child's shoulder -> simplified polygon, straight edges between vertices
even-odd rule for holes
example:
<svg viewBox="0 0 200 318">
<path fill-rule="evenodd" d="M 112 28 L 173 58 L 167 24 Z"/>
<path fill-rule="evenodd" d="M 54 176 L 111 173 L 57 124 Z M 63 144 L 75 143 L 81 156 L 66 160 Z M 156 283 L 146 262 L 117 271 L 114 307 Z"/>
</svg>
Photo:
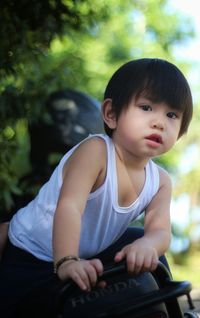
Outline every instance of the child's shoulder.
<svg viewBox="0 0 200 318">
<path fill-rule="evenodd" d="M 171 180 L 171 178 L 168 172 L 164 168 L 157 164 L 156 164 L 158 168 L 159 175 L 160 181 L 160 186 L 168 184 L 171 188 L 172 181 Z"/>
<path fill-rule="evenodd" d="M 105 163 L 107 155 L 106 137 L 103 137 L 103 135 L 92 135 L 85 139 L 79 144 L 77 145 L 73 151 L 70 156 L 70 161 L 72 160 L 76 160 L 79 162 L 83 160 L 89 160 L 90 162 L 97 161 L 99 162 L 97 163 Z"/>
<path fill-rule="evenodd" d="M 94 174 L 98 175 L 104 171 L 106 170 L 107 160 L 107 152 L 106 145 L 104 139 L 93 136 L 95 137 L 87 138 L 77 145 L 68 158 L 64 161 L 63 162 L 63 176 L 67 175 L 68 172 L 72 173 L 72 171 L 83 171 L 87 173 L 87 171 Z"/>
<path fill-rule="evenodd" d="M 78 148 L 94 152 L 98 152 L 99 153 L 104 152 L 105 154 L 106 150 L 106 141 L 107 137 L 103 135 L 91 135 L 82 142 L 78 147 Z"/>
</svg>

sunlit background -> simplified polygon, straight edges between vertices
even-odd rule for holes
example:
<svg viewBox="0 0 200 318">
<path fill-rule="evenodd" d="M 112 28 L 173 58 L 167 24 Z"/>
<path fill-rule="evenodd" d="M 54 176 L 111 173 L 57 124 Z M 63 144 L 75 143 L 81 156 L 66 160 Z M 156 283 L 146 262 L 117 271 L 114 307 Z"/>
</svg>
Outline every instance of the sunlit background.
<svg viewBox="0 0 200 318">
<path fill-rule="evenodd" d="M 199 58 L 200 40 L 200 16 L 198 8 L 198 1 L 177 0 L 175 1 L 169 1 L 170 5 L 180 13 L 191 19 L 194 30 L 194 37 L 188 39 L 185 43 L 175 46 L 173 51 L 178 62 L 179 61 L 186 61 L 186 63 L 190 63 L 190 67 L 186 75 L 190 83 L 195 107 L 195 113 L 194 118 L 187 136 L 186 145 L 182 151 L 182 155 L 177 168 L 178 172 L 179 185 L 177 187 L 177 182 L 174 183 L 174 198 L 172 202 L 171 209 L 172 223 L 177 232 L 175 232 L 172 238 L 171 249 L 170 249 L 172 253 L 179 255 L 180 259 L 176 262 L 184 263 L 184 251 L 189 251 L 187 257 L 194 258 L 194 265 L 191 261 L 190 272 L 193 271 L 193 265 L 194 267 L 194 272 L 197 274 L 200 268 L 200 261 L 198 252 L 195 256 L 195 248 L 199 251 L 200 241 L 200 217 L 199 194 L 198 171 L 199 171 L 200 153 L 198 137 L 199 136 L 197 123 L 197 119 L 199 112 L 200 90 L 199 91 L 200 75 L 200 62 Z M 200 277 L 193 278 L 198 286 L 200 286 Z M 180 267 L 178 267 L 177 274 L 179 277 Z"/>
</svg>

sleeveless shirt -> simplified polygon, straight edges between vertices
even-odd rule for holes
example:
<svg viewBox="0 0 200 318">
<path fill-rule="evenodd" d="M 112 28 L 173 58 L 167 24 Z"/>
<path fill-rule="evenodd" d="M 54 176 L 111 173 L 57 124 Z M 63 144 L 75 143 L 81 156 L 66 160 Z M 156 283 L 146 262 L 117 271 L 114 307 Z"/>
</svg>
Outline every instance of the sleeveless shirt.
<svg viewBox="0 0 200 318">
<path fill-rule="evenodd" d="M 103 184 L 95 191 L 91 193 L 88 198 L 81 222 L 81 231 L 79 247 L 79 257 L 84 258 L 89 258 L 99 253 L 113 243 L 125 232 L 131 221 L 135 219 L 143 212 L 159 189 L 159 167 L 150 159 L 145 168 L 145 182 L 143 188 L 138 197 L 131 205 L 124 207 L 118 205 L 118 190 L 116 164 L 115 149 L 112 139 L 105 135 L 100 134 L 90 136 L 84 140 L 96 137 L 101 138 L 105 141 L 107 152 L 107 165 L 106 176 Z M 65 154 L 51 176 L 48 182 L 43 185 L 38 194 L 28 205 L 18 211 L 11 220 L 9 230 L 9 240 L 16 246 L 29 252 L 38 258 L 47 261 L 53 261 L 52 250 L 52 239 L 53 221 L 59 195 L 62 184 L 62 174 L 63 166 L 67 160 L 79 145 L 78 144 Z"/>
</svg>

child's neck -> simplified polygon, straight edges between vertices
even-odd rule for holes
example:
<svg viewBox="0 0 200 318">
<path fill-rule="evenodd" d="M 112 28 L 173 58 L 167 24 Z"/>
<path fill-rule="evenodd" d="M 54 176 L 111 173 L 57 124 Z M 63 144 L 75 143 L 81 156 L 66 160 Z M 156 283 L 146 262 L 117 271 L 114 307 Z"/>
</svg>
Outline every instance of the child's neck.
<svg viewBox="0 0 200 318">
<path fill-rule="evenodd" d="M 122 151 L 123 150 L 119 148 L 117 144 L 114 144 L 115 148 L 115 151 L 117 159 L 128 169 L 133 170 L 143 170 L 148 162 L 150 158 L 143 158 L 139 157 L 127 152 L 126 153 Z"/>
</svg>

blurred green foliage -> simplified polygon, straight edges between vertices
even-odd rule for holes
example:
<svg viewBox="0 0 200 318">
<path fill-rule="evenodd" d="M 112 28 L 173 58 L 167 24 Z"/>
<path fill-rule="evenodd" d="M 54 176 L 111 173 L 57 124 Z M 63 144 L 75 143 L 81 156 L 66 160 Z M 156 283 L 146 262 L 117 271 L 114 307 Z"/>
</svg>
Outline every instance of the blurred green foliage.
<svg viewBox="0 0 200 318">
<path fill-rule="evenodd" d="M 170 265 L 170 268 L 173 275 L 173 279 L 179 281 L 189 280 L 192 284 L 193 289 L 198 289 L 199 291 L 200 285 L 200 251 L 198 250 L 194 250 L 196 251 L 192 251 L 186 255 L 184 255 L 184 263 L 182 260 L 178 263 L 174 262 L 174 257 L 175 256 L 175 258 L 180 257 L 180 255 L 172 255 L 171 253 L 167 253 L 167 258 Z"/>
</svg>

